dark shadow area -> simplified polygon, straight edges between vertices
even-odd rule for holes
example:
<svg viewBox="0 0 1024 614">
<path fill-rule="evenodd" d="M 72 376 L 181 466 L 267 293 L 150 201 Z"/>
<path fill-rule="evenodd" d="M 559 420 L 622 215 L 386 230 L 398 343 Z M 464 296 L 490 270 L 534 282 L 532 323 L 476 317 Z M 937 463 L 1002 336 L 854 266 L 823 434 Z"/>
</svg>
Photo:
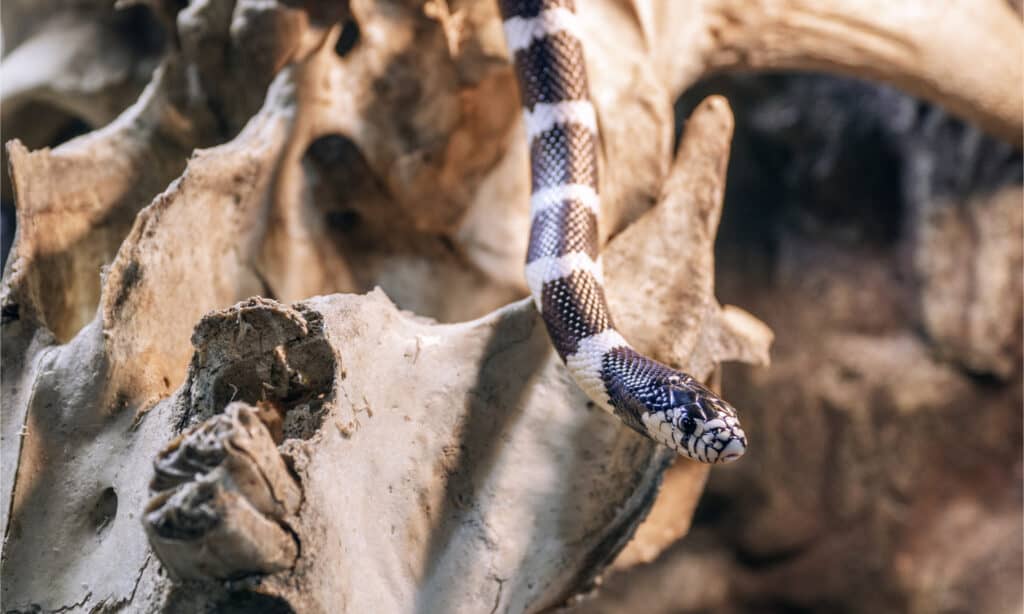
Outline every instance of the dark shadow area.
<svg viewBox="0 0 1024 614">
<path fill-rule="evenodd" d="M 320 27 L 328 28 L 336 24 L 342 23 L 351 18 L 350 0 L 338 0 L 327 2 L 316 0 L 279 0 L 280 4 L 287 6 L 304 10 L 312 23 Z"/>
<path fill-rule="evenodd" d="M 960 199 L 1023 181 L 1024 163 L 1021 152 L 929 104 L 890 87 L 847 78 L 812 74 L 752 74 L 714 76 L 692 87 L 676 102 L 677 142 L 690 112 L 708 95 L 719 94 L 727 97 L 737 120 L 728 170 L 724 209 L 716 245 L 717 270 L 741 270 L 765 281 L 771 281 L 781 241 L 807 241 L 885 250 L 905 238 L 907 215 L 939 196 Z M 738 302 L 728 283 L 718 279 L 719 297 L 725 302 Z"/>
<path fill-rule="evenodd" d="M 295 614 L 295 610 L 286 600 L 279 597 L 264 594 L 248 589 L 240 589 L 230 590 L 222 584 L 196 581 L 188 581 L 174 584 L 168 595 L 160 611 L 169 614 Z"/>
<path fill-rule="evenodd" d="M 335 53 L 340 57 L 345 57 L 354 49 L 360 38 L 360 32 L 358 24 L 355 20 L 349 19 L 344 24 L 338 39 L 335 45 Z"/>
<path fill-rule="evenodd" d="M 0 271 L 6 266 L 7 258 L 11 248 L 16 228 L 16 213 L 13 202 L 14 201 L 0 200 Z"/>
<path fill-rule="evenodd" d="M 295 614 L 295 610 L 282 598 L 251 592 L 238 592 L 231 594 L 225 599 L 215 604 L 215 611 L 224 614 Z"/>
<path fill-rule="evenodd" d="M 374 202 L 387 198 L 387 189 L 378 179 L 356 143 L 345 135 L 336 133 L 323 136 L 313 141 L 309 146 L 303 161 L 309 170 L 314 173 L 319 188 L 317 202 L 323 209 L 324 215 L 328 217 L 343 215 L 368 216 L 381 214 L 374 211 Z M 350 228 L 337 228 L 342 232 Z"/>
<path fill-rule="evenodd" d="M 102 532 L 110 526 L 116 516 L 118 508 L 118 498 L 114 487 L 107 487 L 100 492 L 94 507 L 89 515 L 92 528 L 98 533 Z"/>
<path fill-rule="evenodd" d="M 425 581 L 440 584 L 452 582 L 451 592 L 429 594 L 422 590 L 413 610 L 419 614 L 450 611 L 459 605 L 449 600 L 459 593 L 458 580 L 437 578 L 456 532 L 462 524 L 472 524 L 479 511 L 475 508 L 479 489 L 493 470 L 502 448 L 502 433 L 520 416 L 522 400 L 537 372 L 545 363 L 541 358 L 551 351 L 539 318 L 532 309 L 520 310 L 506 311 L 493 329 L 479 366 L 477 382 L 468 394 L 469 414 L 459 431 L 457 446 L 448 457 L 440 460 L 445 477 L 445 494 L 442 507 L 437 514 L 438 524 L 430 533 L 427 555 L 427 566 L 422 575 Z M 524 358 L 523 353 L 536 358 L 530 360 Z"/>
<path fill-rule="evenodd" d="M 163 53 L 168 43 L 170 37 L 159 16 L 154 13 L 149 6 L 142 4 L 136 4 L 119 8 L 111 14 L 111 25 L 118 34 L 118 39 L 128 46 L 136 57 L 157 56 Z M 160 4 L 162 10 L 167 11 L 169 17 L 173 18 L 179 10 L 187 6 L 187 0 L 171 0 Z"/>
</svg>

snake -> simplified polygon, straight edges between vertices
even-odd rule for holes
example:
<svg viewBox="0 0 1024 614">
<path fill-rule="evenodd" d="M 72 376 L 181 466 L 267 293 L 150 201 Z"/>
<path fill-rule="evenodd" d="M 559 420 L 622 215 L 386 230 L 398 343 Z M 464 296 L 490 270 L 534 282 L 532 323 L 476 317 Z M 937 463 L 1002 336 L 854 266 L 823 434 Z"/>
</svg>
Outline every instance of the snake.
<svg viewBox="0 0 1024 614">
<path fill-rule="evenodd" d="M 600 136 L 597 112 L 590 98 L 581 27 L 573 0 L 499 0 L 506 42 L 519 85 L 530 163 L 530 227 L 525 269 L 526 282 L 553 346 L 578 386 L 598 406 L 620 419 L 628 427 L 685 457 L 704 463 L 725 463 L 738 459 L 746 451 L 747 439 L 733 407 L 692 376 L 646 356 L 634 349 L 616 329 L 606 300 L 600 255 L 598 226 L 601 208 L 597 154 Z"/>
</svg>

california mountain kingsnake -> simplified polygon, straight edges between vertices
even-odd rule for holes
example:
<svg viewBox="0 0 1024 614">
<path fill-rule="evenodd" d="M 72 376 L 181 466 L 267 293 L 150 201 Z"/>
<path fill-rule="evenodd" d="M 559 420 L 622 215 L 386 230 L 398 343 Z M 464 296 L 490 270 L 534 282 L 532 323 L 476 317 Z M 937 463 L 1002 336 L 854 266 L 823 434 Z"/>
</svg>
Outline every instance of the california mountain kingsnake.
<svg viewBox="0 0 1024 614">
<path fill-rule="evenodd" d="M 605 298 L 598 250 L 598 226 L 599 212 L 597 152 L 599 134 L 595 108 L 590 101 L 580 30 L 572 0 L 499 0 L 507 42 L 520 85 L 531 164 L 531 226 L 525 277 L 555 348 L 578 384 L 595 403 L 620 418 L 626 425 L 692 459 L 709 463 L 730 462 L 745 452 L 746 438 L 732 407 L 692 377 L 637 353 L 615 329 Z"/>
</svg>

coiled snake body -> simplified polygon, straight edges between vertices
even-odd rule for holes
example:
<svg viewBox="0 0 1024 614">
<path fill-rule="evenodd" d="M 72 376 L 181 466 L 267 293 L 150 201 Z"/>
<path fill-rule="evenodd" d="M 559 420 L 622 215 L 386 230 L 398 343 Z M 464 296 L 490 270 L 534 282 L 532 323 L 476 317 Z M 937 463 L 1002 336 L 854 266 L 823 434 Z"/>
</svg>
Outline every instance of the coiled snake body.
<svg viewBox="0 0 1024 614">
<path fill-rule="evenodd" d="M 578 384 L 595 403 L 620 418 L 626 425 L 694 460 L 709 463 L 729 462 L 743 455 L 747 440 L 732 407 L 692 377 L 635 352 L 615 328 L 605 298 L 598 249 L 598 220 L 600 211 L 597 164 L 598 129 L 595 109 L 590 101 L 581 40 L 573 0 L 499 0 L 507 42 L 520 85 L 530 156 L 532 181 L 531 227 L 525 276 L 555 348 Z"/>
</svg>

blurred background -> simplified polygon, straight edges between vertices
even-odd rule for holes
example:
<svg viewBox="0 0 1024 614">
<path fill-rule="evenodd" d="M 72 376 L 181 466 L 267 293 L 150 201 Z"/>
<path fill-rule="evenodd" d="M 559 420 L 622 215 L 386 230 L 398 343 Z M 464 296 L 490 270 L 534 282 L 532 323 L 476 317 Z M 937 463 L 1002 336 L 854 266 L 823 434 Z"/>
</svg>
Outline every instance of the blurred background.
<svg viewBox="0 0 1024 614">
<path fill-rule="evenodd" d="M 721 93 L 732 103 L 737 119 L 722 221 L 717 240 L 716 294 L 722 302 L 742 306 L 764 320 L 776 333 L 770 368 L 723 365 L 722 387 L 744 416 L 752 446 L 742 462 L 713 470 L 687 536 L 652 563 L 609 576 L 594 600 L 577 605 L 579 612 L 1016 612 L 1022 600 L 1021 384 L 1022 153 L 929 104 L 885 86 L 825 75 L 773 74 L 713 78 L 698 85 L 677 103 L 680 119 L 708 93 Z"/>
<path fill-rule="evenodd" d="M 753 446 L 741 463 L 713 470 L 688 535 L 651 562 L 607 573 L 592 596 L 569 608 L 573 611 L 678 613 L 1017 612 L 1023 602 L 1022 448 L 1022 152 L 933 105 L 883 85 L 823 74 L 769 73 L 711 77 L 690 88 L 676 103 L 677 133 L 696 104 L 711 93 L 726 95 L 735 113 L 736 128 L 716 252 L 716 294 L 721 302 L 741 306 L 768 324 L 775 333 L 771 367 L 723 366 L 722 386 L 742 414 Z M 4 81 L 2 140 L 19 139 L 30 149 L 55 146 L 107 124 L 142 91 L 170 41 L 162 18 L 146 6 L 90 12 L 32 50 L 19 45 L 39 14 L 12 4 L 3 14 L 4 62 L 15 53 L 52 53 L 73 39 L 106 41 L 107 72 L 89 72 L 91 58 L 69 54 L 36 80 L 76 74 L 81 79 L 38 89 L 38 83 Z M 4 153 L 1 218 L 4 262 L 14 235 L 14 202 Z"/>
</svg>

